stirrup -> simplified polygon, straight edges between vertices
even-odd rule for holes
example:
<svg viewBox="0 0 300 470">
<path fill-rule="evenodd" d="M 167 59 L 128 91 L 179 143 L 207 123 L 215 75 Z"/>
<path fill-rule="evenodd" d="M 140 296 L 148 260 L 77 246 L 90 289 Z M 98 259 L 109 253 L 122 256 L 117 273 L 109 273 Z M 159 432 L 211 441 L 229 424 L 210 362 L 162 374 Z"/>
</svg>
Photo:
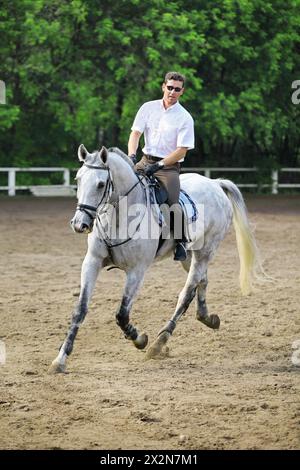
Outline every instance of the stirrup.
<svg viewBox="0 0 300 470">
<path fill-rule="evenodd" d="M 185 261 L 187 257 L 186 241 L 181 241 L 179 243 L 178 241 L 175 249 L 174 258 L 172 258 L 176 261 Z"/>
</svg>

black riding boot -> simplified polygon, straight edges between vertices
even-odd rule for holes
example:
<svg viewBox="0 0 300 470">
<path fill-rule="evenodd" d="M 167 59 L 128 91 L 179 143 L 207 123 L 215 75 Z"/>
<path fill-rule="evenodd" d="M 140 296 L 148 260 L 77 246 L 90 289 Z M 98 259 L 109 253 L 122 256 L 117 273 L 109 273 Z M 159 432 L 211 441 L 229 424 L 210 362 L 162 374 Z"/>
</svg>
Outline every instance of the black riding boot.
<svg viewBox="0 0 300 470">
<path fill-rule="evenodd" d="M 187 240 L 185 236 L 184 229 L 185 223 L 183 210 L 180 207 L 179 202 L 178 205 L 180 212 L 179 218 L 177 209 L 177 221 L 180 220 L 180 216 L 181 214 L 181 224 L 176 231 L 175 222 L 175 214 L 171 210 L 170 217 L 170 229 L 173 233 L 176 245 L 174 253 L 174 261 L 185 261 L 187 257 L 187 250 L 186 248 Z"/>
<path fill-rule="evenodd" d="M 182 236 L 181 238 L 177 238 L 175 239 L 176 245 L 174 255 L 174 260 L 177 261 L 185 261 L 187 257 L 187 247 L 186 249 L 187 240 L 185 236 L 184 229 L 184 215 L 182 211 Z"/>
<path fill-rule="evenodd" d="M 187 241 L 186 241 L 185 237 L 181 240 L 176 240 L 176 246 L 174 256 L 174 260 L 177 261 L 185 261 L 187 257 L 187 250 L 186 245 Z"/>
</svg>

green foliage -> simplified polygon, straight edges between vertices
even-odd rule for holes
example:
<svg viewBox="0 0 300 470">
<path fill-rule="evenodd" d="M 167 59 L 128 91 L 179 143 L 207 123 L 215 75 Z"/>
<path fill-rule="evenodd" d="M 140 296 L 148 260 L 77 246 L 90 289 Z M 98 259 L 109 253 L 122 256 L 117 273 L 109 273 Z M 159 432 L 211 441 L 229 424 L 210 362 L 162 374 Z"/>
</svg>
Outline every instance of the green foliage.
<svg viewBox="0 0 300 470">
<path fill-rule="evenodd" d="M 160 0 L 122 0 L 117 2 L 88 0 L 3 0 L 0 6 L 0 31 L 1 79 L 5 81 L 7 90 L 7 105 L 0 105 L 0 165 L 73 165 L 78 145 L 83 141 L 90 150 L 103 144 L 121 146 L 125 151 L 132 122 L 139 106 L 147 100 L 160 98 L 164 74 L 169 70 L 179 70 L 187 76 L 186 91 L 181 101 L 195 118 L 196 146 L 189 159 L 192 166 L 200 164 L 258 166 L 266 169 L 280 165 L 295 165 L 299 163 L 300 143 L 298 124 L 300 107 L 291 103 L 291 83 L 300 77 L 299 57 L 300 27 L 299 0 L 178 0 L 167 2 Z"/>
</svg>

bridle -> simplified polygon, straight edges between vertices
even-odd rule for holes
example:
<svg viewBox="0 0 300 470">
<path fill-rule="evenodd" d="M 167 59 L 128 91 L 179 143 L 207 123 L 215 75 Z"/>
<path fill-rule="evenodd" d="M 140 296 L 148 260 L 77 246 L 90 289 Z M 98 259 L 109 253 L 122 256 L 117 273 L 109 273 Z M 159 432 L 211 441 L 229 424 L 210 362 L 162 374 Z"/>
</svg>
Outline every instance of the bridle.
<svg viewBox="0 0 300 470">
<path fill-rule="evenodd" d="M 90 169 L 103 170 L 107 171 L 108 175 L 102 197 L 98 205 L 97 206 L 93 206 L 85 204 L 77 204 L 77 210 L 86 213 L 91 220 L 92 221 L 97 217 L 96 223 L 98 224 L 101 232 L 103 236 L 103 240 L 109 249 L 113 247 L 119 246 L 129 241 L 133 238 L 131 237 L 119 243 L 112 244 L 110 240 L 106 235 L 103 227 L 101 222 L 100 215 L 106 212 L 104 209 L 108 202 L 110 197 L 114 190 L 114 185 L 111 177 L 111 173 L 109 168 L 101 166 L 96 166 L 85 163 L 83 165 Z M 129 195 L 139 183 L 142 187 L 143 188 L 146 202 L 147 202 L 146 188 L 143 182 L 141 177 L 136 173 L 138 180 L 125 194 L 121 196 L 123 198 Z M 138 225 L 135 230 L 135 234 L 139 228 L 147 209 L 147 203 L 145 211 Z M 120 202 L 120 198 L 119 200 L 110 204 L 116 209 Z M 101 212 L 98 210 L 102 206 Z M 90 213 L 91 210 L 94 214 L 94 215 Z"/>
<path fill-rule="evenodd" d="M 91 221 L 95 219 L 97 212 L 107 194 L 108 194 L 107 198 L 104 204 L 103 203 L 104 207 L 107 203 L 110 196 L 114 189 L 114 187 L 113 182 L 111 178 L 110 169 L 102 166 L 98 166 L 90 165 L 86 163 L 82 165 L 87 167 L 87 168 L 99 170 L 103 170 L 108 172 L 108 178 L 107 178 L 102 198 L 97 206 L 93 206 L 85 204 L 78 204 L 76 209 L 87 214 Z M 93 216 L 89 211 L 95 212 Z"/>
</svg>

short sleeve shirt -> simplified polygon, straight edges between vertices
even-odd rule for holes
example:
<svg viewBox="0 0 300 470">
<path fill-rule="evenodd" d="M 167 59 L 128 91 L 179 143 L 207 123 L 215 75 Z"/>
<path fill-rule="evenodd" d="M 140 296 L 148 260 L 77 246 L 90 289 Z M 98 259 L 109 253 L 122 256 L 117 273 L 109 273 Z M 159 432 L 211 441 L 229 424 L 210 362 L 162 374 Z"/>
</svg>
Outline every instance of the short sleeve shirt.
<svg viewBox="0 0 300 470">
<path fill-rule="evenodd" d="M 163 104 L 163 99 L 144 103 L 138 111 L 131 129 L 144 133 L 145 145 L 143 149 L 144 154 L 163 158 L 174 151 L 179 147 L 186 147 L 189 149 L 194 149 L 194 122 L 192 117 L 184 107 L 178 101 L 166 110 Z"/>
</svg>

